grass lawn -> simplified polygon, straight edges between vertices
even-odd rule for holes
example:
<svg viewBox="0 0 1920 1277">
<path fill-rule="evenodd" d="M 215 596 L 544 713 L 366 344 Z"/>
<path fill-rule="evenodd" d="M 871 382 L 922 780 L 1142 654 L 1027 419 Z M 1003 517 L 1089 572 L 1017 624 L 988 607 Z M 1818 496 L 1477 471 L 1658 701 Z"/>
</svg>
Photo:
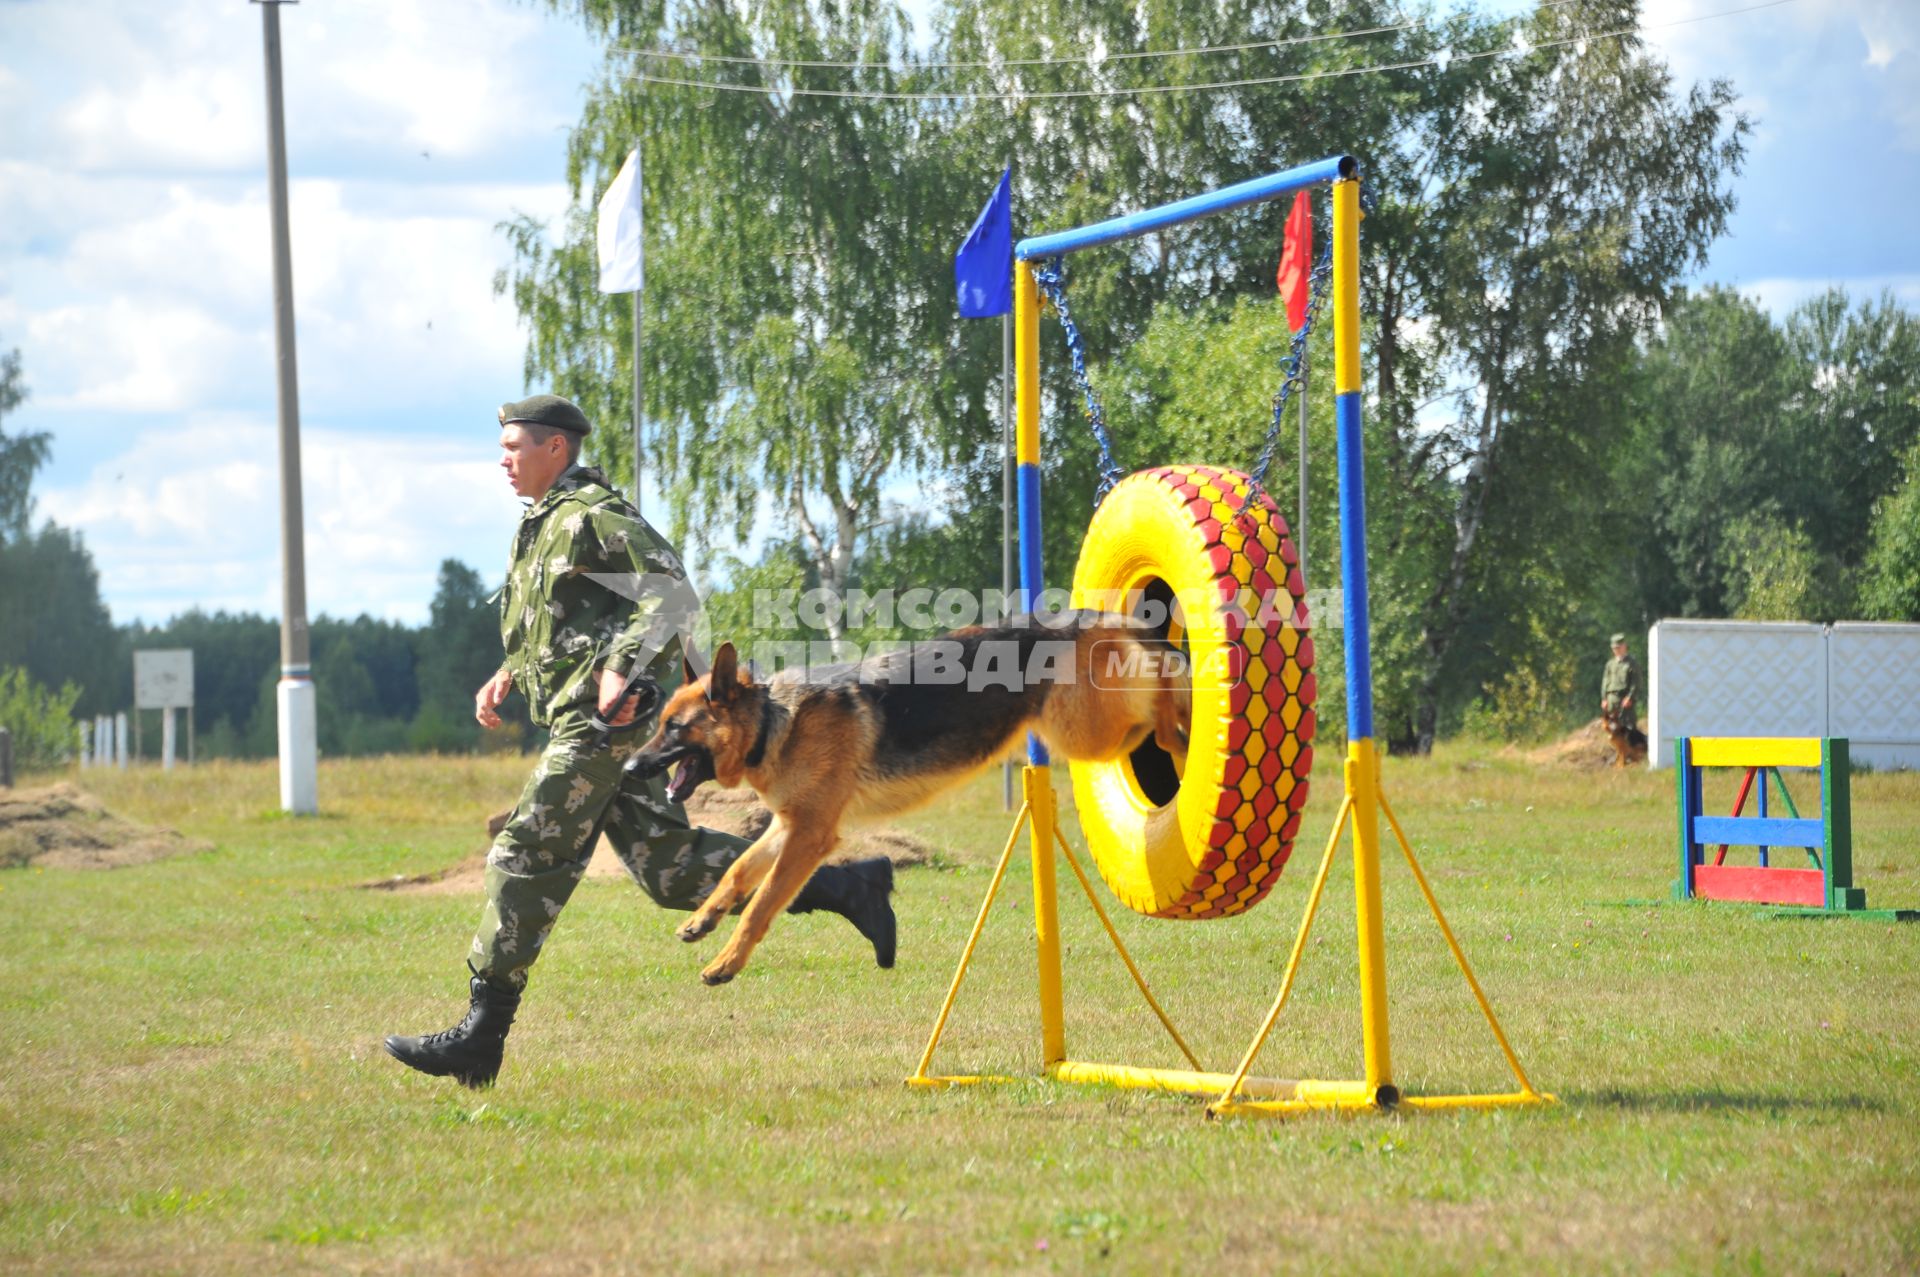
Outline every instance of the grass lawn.
<svg viewBox="0 0 1920 1277">
<path fill-rule="evenodd" d="M 323 817 L 284 819 L 267 764 L 80 775 L 113 811 L 208 840 L 214 851 L 115 871 L 14 869 L 0 884 L 0 1269 L 44 1271 L 947 1271 L 1915 1271 L 1920 1251 L 1920 925 L 1764 918 L 1736 907 L 1626 905 L 1665 897 L 1675 861 L 1672 774 L 1566 774 L 1456 748 L 1424 761 L 1388 760 L 1387 788 L 1526 1067 L 1562 1103 L 1548 1110 L 1209 1122 L 1185 1099 L 1032 1082 L 935 1094 L 905 1088 L 1006 830 L 997 773 L 902 824 L 946 850 L 936 864 L 900 874 L 901 963 L 882 973 L 844 922 L 819 915 L 783 919 L 740 981 L 710 990 L 695 975 L 718 941 L 681 946 L 666 915 L 624 881 L 584 883 L 536 967 L 499 1087 L 480 1094 L 406 1072 L 379 1049 L 382 1034 L 442 1029 L 465 1010 L 464 957 L 479 899 L 355 889 L 370 878 L 442 869 L 482 846 L 481 820 L 518 789 L 519 759 L 342 760 L 322 767 Z M 1117 918 L 1134 953 L 1208 1068 L 1228 1068 L 1272 997 L 1336 798 L 1329 757 L 1286 879 L 1246 918 L 1198 925 Z M 1396 1080 L 1409 1090 L 1510 1089 L 1504 1066 L 1397 856 L 1385 865 Z M 1028 874 L 1018 856 L 936 1068 L 1025 1074 L 1038 1066 Z M 1341 861 L 1295 997 L 1260 1064 L 1268 1074 L 1350 1078 L 1360 1067 L 1350 875 Z M 1076 1059 L 1178 1065 L 1063 867 L 1069 1051 Z M 1855 781 L 1856 872 L 1871 905 L 1920 907 L 1920 775 L 1866 775 Z"/>
</svg>

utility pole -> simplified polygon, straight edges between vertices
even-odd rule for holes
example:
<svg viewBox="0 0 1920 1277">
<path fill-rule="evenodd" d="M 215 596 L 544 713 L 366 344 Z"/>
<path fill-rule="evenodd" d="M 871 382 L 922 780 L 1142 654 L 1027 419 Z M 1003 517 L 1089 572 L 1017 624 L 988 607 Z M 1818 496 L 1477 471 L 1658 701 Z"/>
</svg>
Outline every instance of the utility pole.
<svg viewBox="0 0 1920 1277">
<path fill-rule="evenodd" d="M 263 19 L 277 364 L 283 591 L 281 638 L 281 676 L 277 686 L 278 744 L 282 809 L 293 814 L 317 813 L 317 718 L 306 604 L 298 398 L 279 17 L 280 5 L 298 0 L 252 0 L 260 6 Z"/>
</svg>

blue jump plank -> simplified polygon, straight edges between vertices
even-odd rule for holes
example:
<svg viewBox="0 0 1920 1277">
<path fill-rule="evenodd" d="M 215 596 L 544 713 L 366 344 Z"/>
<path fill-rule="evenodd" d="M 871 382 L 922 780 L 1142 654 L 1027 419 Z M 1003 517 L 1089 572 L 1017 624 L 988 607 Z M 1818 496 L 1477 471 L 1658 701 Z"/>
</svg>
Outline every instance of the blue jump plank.
<svg viewBox="0 0 1920 1277">
<path fill-rule="evenodd" d="M 1824 846 L 1823 822 L 1819 820 L 1783 818 L 1723 817 L 1701 815 L 1694 818 L 1693 829 L 1695 842 L 1707 844 L 1816 848 Z"/>
</svg>

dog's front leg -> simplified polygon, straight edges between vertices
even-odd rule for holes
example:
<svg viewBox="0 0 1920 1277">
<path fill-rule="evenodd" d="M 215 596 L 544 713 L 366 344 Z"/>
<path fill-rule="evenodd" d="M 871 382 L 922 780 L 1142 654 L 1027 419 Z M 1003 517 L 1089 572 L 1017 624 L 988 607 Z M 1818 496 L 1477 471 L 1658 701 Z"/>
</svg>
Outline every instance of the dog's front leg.
<svg viewBox="0 0 1920 1277">
<path fill-rule="evenodd" d="M 694 942 L 710 933 L 726 915 L 762 882 L 780 854 L 787 830 L 784 823 L 777 815 L 765 832 L 738 857 L 707 898 L 687 921 L 676 930 L 676 936 L 684 942 Z"/>
<path fill-rule="evenodd" d="M 837 829 L 828 824 L 806 821 L 804 834 L 798 826 L 790 830 L 770 870 L 749 902 L 725 947 L 701 973 L 703 981 L 711 986 L 728 982 L 742 970 L 754 949 L 765 936 L 774 918 L 787 908 L 839 840 Z"/>
</svg>

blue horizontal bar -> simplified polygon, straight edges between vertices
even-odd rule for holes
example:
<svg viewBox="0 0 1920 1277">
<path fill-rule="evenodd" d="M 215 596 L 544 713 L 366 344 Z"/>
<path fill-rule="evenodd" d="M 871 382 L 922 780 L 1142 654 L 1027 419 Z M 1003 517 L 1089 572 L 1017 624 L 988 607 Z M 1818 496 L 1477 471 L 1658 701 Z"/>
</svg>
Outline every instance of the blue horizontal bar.
<svg viewBox="0 0 1920 1277">
<path fill-rule="evenodd" d="M 1050 257 L 1131 238 L 1208 215 L 1275 198 L 1306 187 L 1331 182 L 1358 170 L 1351 156 L 1336 156 L 1160 206 L 1070 230 L 1020 240 L 1014 251 L 1018 260 Z"/>
<path fill-rule="evenodd" d="M 1730 817 L 1697 816 L 1693 821 L 1694 841 L 1703 844 L 1726 844 L 1744 846 L 1786 846 L 1808 848 L 1824 847 L 1823 821 L 1816 819 Z"/>
</svg>

